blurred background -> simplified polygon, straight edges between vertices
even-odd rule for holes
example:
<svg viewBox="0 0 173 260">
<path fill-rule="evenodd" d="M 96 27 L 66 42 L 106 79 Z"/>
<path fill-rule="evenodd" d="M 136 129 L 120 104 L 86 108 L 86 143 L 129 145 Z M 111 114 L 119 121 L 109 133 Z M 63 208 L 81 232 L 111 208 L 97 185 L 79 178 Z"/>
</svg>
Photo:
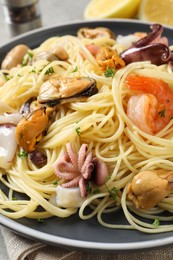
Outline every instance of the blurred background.
<svg viewBox="0 0 173 260">
<path fill-rule="evenodd" d="M 71 22 L 83 19 L 91 19 L 126 18 L 139 19 L 144 21 L 155 22 L 165 25 L 173 26 L 173 0 L 102 0 L 78 0 L 74 1 L 70 0 L 20 0 L 0 0 L 0 46 L 8 42 L 10 38 L 22 32 L 27 31 L 39 26 L 45 27 L 62 24 L 67 22 Z"/>
<path fill-rule="evenodd" d="M 76 1 L 66 0 L 60 1 L 62 0 L 39 0 L 39 6 L 41 17 L 41 22 L 43 27 L 58 24 L 62 24 L 66 22 L 70 22 L 83 19 L 83 13 L 85 8 L 89 1 L 90 0 L 82 0 Z M 9 31 L 9 29 L 6 21 L 5 20 L 3 9 L 4 2 L 5 1 L 1 0 L 0 13 L 0 46 L 8 42 L 11 38 L 12 37 Z M 14 0 L 14 2 L 20 2 L 20 0 Z M 6 2 L 10 2 L 10 0 L 9 1 Z M 8 15 L 7 13 L 6 16 Z"/>
</svg>

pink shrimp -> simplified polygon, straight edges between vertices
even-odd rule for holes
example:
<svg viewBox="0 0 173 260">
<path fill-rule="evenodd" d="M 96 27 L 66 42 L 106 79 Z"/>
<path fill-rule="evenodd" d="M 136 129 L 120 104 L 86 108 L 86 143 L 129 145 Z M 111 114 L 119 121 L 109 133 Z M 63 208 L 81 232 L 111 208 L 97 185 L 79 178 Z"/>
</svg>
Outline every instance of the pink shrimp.
<svg viewBox="0 0 173 260">
<path fill-rule="evenodd" d="M 126 83 L 128 88 L 135 91 L 135 95 L 130 97 L 128 101 L 127 108 L 127 115 L 136 126 L 143 131 L 150 134 L 154 134 L 160 131 L 169 123 L 173 116 L 173 92 L 170 88 L 168 84 L 162 80 L 150 77 L 146 77 L 130 74 L 126 79 Z"/>
<path fill-rule="evenodd" d="M 93 56 L 96 57 L 97 53 L 99 52 L 101 47 L 95 44 L 87 44 L 86 47 Z"/>
<path fill-rule="evenodd" d="M 91 54 L 92 55 L 94 56 L 92 57 L 96 57 L 97 53 L 99 52 L 101 47 L 95 44 L 89 44 L 85 45 L 85 46 Z M 83 60 L 85 60 L 85 57 L 83 53 L 81 51 L 80 54 Z"/>
</svg>

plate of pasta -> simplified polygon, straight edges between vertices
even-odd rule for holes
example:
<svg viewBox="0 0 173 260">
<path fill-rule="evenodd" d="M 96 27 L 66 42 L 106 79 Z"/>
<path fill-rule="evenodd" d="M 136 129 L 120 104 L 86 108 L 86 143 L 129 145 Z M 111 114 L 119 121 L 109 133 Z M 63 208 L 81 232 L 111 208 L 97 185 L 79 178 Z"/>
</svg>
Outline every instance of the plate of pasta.
<svg viewBox="0 0 173 260">
<path fill-rule="evenodd" d="M 73 248 L 102 251 L 132 250 L 157 247 L 173 243 L 173 104 L 173 45 L 173 29 L 157 24 L 144 23 L 134 20 L 111 20 L 82 21 L 46 28 L 39 29 L 15 38 L 1 48 L 0 95 L 0 223 L 21 235 L 53 245 L 60 245 Z"/>
</svg>

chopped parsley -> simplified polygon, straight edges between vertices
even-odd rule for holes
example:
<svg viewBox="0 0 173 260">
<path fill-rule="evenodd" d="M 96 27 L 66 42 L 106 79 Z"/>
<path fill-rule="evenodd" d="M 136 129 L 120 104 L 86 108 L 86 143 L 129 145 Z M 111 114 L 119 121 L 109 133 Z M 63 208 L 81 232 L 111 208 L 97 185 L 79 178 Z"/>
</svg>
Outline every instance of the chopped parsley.
<svg viewBox="0 0 173 260">
<path fill-rule="evenodd" d="M 90 182 L 87 182 L 86 187 L 86 192 L 87 190 L 88 194 L 93 195 L 100 193 L 100 191 L 97 187 L 97 189 L 94 189 Z"/>
<path fill-rule="evenodd" d="M 40 218 L 39 219 L 38 217 L 37 222 L 42 223 L 44 222 L 44 219 Z"/>
<path fill-rule="evenodd" d="M 156 229 L 160 224 L 160 221 L 157 217 L 152 224 Z"/>
<path fill-rule="evenodd" d="M 10 80 L 12 77 L 9 76 L 9 74 L 3 73 L 3 75 L 6 81 Z"/>
<path fill-rule="evenodd" d="M 32 69 L 29 73 L 36 73 L 36 70 Z"/>
<path fill-rule="evenodd" d="M 119 189 L 118 189 L 115 187 L 114 187 L 110 190 L 108 189 L 109 192 L 111 197 L 115 200 L 117 199 L 117 196 Z"/>
<path fill-rule="evenodd" d="M 18 154 L 17 154 L 19 158 L 22 158 L 20 159 L 28 157 L 28 152 L 26 151 L 20 151 L 22 152 L 18 152 Z"/>
<path fill-rule="evenodd" d="M 105 184 L 111 177 L 109 174 L 105 179 Z"/>
<path fill-rule="evenodd" d="M 73 73 L 78 71 L 78 67 L 76 66 L 72 72 Z"/>
<path fill-rule="evenodd" d="M 27 65 L 32 61 L 33 57 L 33 53 L 29 51 L 27 53 L 23 58 L 22 62 L 22 66 L 26 66 Z"/>
<path fill-rule="evenodd" d="M 58 183 L 58 181 L 56 179 L 53 183 L 53 185 L 57 185 Z"/>
<path fill-rule="evenodd" d="M 45 73 L 45 75 L 49 75 L 54 73 L 54 71 L 53 67 L 50 67 Z"/>
<path fill-rule="evenodd" d="M 92 193 L 93 195 L 98 194 L 100 193 L 100 189 L 96 188 L 98 189 L 94 189 Z"/>
<path fill-rule="evenodd" d="M 81 127 L 78 127 L 74 130 L 76 130 L 76 133 L 80 136 L 81 133 L 80 128 Z"/>
<path fill-rule="evenodd" d="M 87 190 L 88 194 L 92 194 L 93 189 L 91 184 L 89 183 L 91 182 L 87 182 L 86 187 L 86 192 Z"/>
<path fill-rule="evenodd" d="M 115 69 L 111 68 L 107 68 L 104 74 L 105 77 L 113 77 L 115 74 Z"/>
<path fill-rule="evenodd" d="M 166 108 L 164 108 L 164 109 L 158 112 L 159 116 L 161 117 L 165 117 Z"/>
</svg>

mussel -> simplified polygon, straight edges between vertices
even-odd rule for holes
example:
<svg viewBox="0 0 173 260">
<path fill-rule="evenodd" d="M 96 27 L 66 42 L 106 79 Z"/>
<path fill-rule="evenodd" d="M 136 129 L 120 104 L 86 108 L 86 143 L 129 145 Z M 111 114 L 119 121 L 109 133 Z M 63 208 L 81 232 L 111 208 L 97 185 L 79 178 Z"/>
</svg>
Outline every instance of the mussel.
<svg viewBox="0 0 173 260">
<path fill-rule="evenodd" d="M 38 109 L 29 114 L 25 117 L 17 124 L 16 131 L 16 138 L 17 142 L 24 150 L 28 152 L 32 152 L 35 150 L 35 146 L 42 138 L 44 133 L 47 129 L 49 125 L 49 121 L 52 110 L 52 108 L 50 108 L 42 107 Z"/>
<path fill-rule="evenodd" d="M 43 83 L 40 88 L 38 98 L 38 102 L 41 104 L 45 104 L 52 107 L 57 105 L 58 104 L 62 104 L 70 102 L 79 101 L 85 100 L 86 98 L 91 96 L 97 93 L 98 89 L 96 85 L 96 81 L 94 79 L 85 77 L 67 77 L 63 78 L 59 78 L 61 79 L 53 78 L 48 80 Z"/>
<path fill-rule="evenodd" d="M 30 113 L 37 108 L 36 103 L 36 97 L 32 97 L 30 98 L 25 102 L 21 108 L 20 112 L 22 115 L 26 115 Z"/>
<path fill-rule="evenodd" d="M 77 36 L 81 39 L 85 38 L 90 39 L 94 39 L 106 37 L 108 38 L 115 39 L 115 36 L 113 32 L 109 29 L 104 27 L 99 27 L 93 28 L 83 27 L 85 28 L 80 28 L 77 33 Z"/>
</svg>

